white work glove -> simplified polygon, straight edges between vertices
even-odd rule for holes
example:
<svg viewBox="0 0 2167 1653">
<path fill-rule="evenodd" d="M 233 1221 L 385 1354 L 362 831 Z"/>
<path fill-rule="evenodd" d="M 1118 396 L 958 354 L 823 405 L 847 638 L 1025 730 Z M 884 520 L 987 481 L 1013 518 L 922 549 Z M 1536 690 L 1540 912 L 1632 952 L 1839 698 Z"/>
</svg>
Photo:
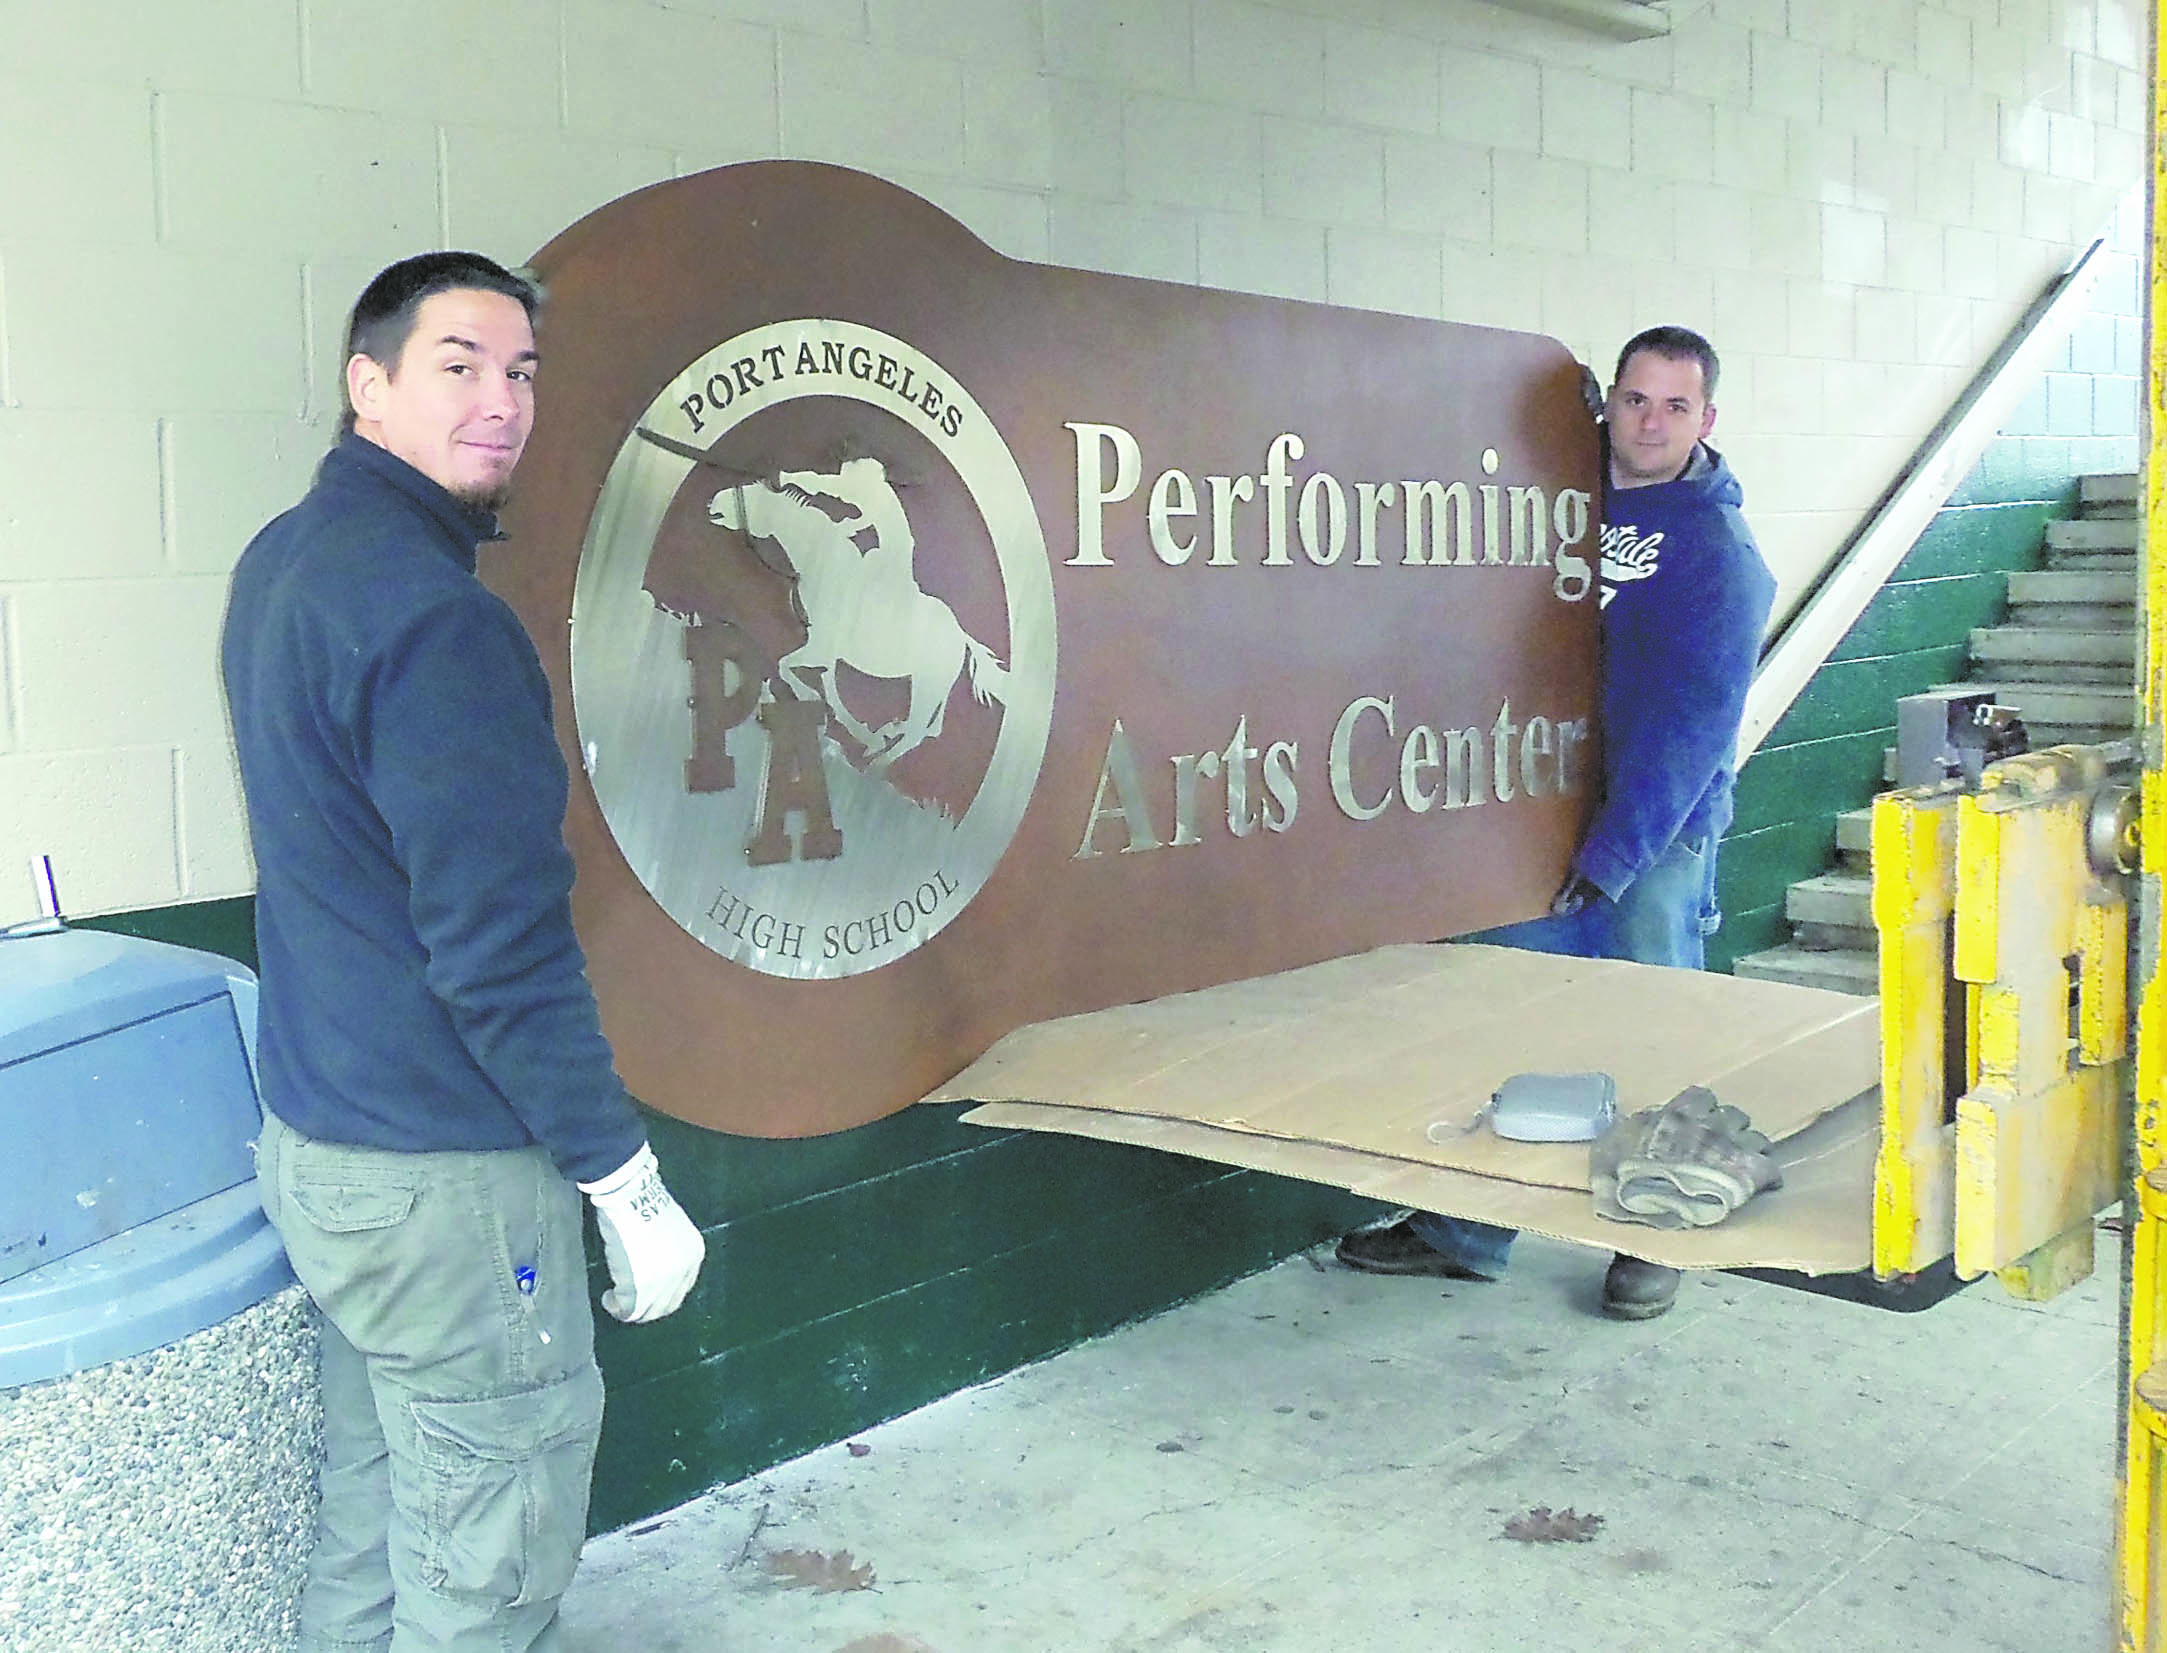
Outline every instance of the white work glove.
<svg viewBox="0 0 2167 1653">
<path fill-rule="evenodd" d="M 697 1277 L 705 1252 L 703 1236 L 664 1186 L 652 1147 L 644 1142 L 635 1155 L 616 1171 L 594 1182 L 576 1184 L 594 1207 L 612 1283 L 600 1299 L 605 1310 L 620 1321 L 639 1323 L 666 1317 L 680 1306 Z"/>
</svg>

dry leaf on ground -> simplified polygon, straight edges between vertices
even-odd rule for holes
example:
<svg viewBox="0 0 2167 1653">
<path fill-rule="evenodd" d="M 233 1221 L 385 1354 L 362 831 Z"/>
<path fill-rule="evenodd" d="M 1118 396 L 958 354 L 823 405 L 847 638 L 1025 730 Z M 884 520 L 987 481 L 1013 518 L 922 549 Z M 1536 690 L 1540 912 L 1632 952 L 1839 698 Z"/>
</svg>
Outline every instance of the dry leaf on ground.
<svg viewBox="0 0 2167 1653">
<path fill-rule="evenodd" d="M 770 1552 L 763 1557 L 762 1568 L 788 1587 L 810 1589 L 820 1593 L 835 1593 L 870 1589 L 874 1582 L 874 1568 L 869 1564 L 855 1565 L 848 1549 L 834 1553 L 805 1550 L 780 1550 Z"/>
<path fill-rule="evenodd" d="M 1596 1514 L 1581 1514 L 1569 1508 L 1555 1513 L 1546 1506 L 1539 1506 L 1505 1521 L 1503 1535 L 1516 1541 L 1530 1543 L 1590 1542 L 1603 1524 L 1604 1517 Z"/>
</svg>

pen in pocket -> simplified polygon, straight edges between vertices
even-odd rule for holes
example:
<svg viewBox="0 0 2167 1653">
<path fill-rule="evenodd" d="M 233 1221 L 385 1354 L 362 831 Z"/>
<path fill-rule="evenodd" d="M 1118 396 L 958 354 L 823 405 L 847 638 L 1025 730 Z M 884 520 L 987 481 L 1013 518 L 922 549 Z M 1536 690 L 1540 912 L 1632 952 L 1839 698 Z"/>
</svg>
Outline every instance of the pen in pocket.
<svg viewBox="0 0 2167 1653">
<path fill-rule="evenodd" d="M 535 1270 L 529 1266 L 520 1266 L 514 1270 L 515 1285 L 520 1294 L 531 1301 L 535 1293 L 537 1278 Z M 546 1344 L 551 1341 L 549 1332 L 545 1330 L 538 1330 L 538 1335 L 541 1342 Z"/>
</svg>

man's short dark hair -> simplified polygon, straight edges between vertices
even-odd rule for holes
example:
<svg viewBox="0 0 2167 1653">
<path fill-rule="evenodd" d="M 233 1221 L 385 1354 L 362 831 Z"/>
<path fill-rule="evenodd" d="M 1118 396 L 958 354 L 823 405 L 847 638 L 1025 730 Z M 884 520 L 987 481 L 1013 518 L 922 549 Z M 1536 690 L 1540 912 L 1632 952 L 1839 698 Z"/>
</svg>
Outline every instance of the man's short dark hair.
<svg viewBox="0 0 2167 1653">
<path fill-rule="evenodd" d="M 1645 329 L 1628 341 L 1620 351 L 1613 377 L 1613 384 L 1622 376 L 1630 359 L 1638 352 L 1649 351 L 1671 360 L 1696 362 L 1701 370 L 1704 401 L 1712 400 L 1717 386 L 1720 364 L 1715 350 L 1702 335 L 1682 326 L 1662 325 Z"/>
<path fill-rule="evenodd" d="M 363 291 L 348 318 L 344 361 L 360 353 L 393 372 L 412 332 L 419 309 L 428 298 L 441 292 L 476 290 L 499 293 L 519 301 L 531 325 L 542 301 L 539 284 L 481 255 L 462 251 L 423 253 L 397 262 L 378 273 Z M 349 404 L 342 419 L 342 429 L 352 429 L 354 414 Z"/>
</svg>

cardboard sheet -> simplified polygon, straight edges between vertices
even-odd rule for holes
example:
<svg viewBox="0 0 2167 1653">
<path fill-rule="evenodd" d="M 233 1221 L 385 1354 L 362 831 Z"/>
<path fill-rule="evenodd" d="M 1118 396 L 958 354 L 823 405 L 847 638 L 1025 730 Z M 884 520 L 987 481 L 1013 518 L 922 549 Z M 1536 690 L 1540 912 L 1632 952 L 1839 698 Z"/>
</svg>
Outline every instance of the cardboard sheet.
<svg viewBox="0 0 2167 1653">
<path fill-rule="evenodd" d="M 1821 1273 L 1858 1269 L 1869 1262 L 1873 1159 L 1877 1145 L 1878 1005 L 1870 999 L 1722 975 L 1468 945 L 1390 947 L 1279 974 L 1017 1029 L 926 1100 L 980 1102 L 966 1122 L 1047 1130 L 1140 1144 L 1341 1186 L 1385 1200 L 1493 1221 L 1688 1267 L 1771 1266 Z M 1696 1082 L 1744 1109 L 1779 1145 L 1787 1183 L 1713 1229 L 1672 1232 L 1597 1218 L 1589 1192 L 1587 1144 L 1518 1144 L 1471 1125 L 1497 1085 L 1515 1072 L 1605 1070 L 1618 1082 L 1620 1114 L 1656 1105 Z"/>
</svg>

